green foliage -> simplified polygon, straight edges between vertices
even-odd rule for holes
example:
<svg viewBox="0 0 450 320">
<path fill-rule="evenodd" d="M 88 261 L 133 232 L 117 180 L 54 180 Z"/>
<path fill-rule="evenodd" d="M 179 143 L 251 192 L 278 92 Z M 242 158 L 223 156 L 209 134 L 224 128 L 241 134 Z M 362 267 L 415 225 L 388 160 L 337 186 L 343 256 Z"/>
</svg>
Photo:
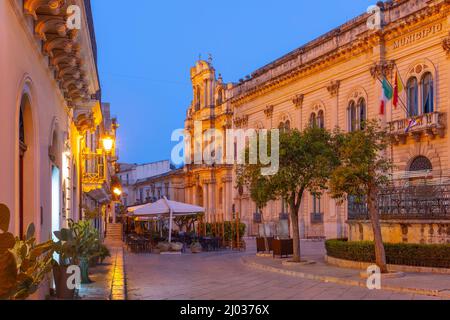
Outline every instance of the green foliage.
<svg viewBox="0 0 450 320">
<path fill-rule="evenodd" d="M 58 241 L 54 243 L 54 250 L 60 257 L 58 264 L 62 266 L 67 266 L 75 264 L 79 264 L 81 259 L 88 259 L 94 256 L 100 256 L 99 252 L 101 249 L 101 242 L 99 233 L 93 226 L 91 221 L 82 220 L 84 221 L 74 222 L 73 220 L 69 220 L 69 229 L 64 229 L 54 232 L 54 234 Z"/>
<path fill-rule="evenodd" d="M 450 268 L 450 244 L 435 245 L 421 244 L 407 244 L 403 243 L 399 244 L 385 243 L 387 264 L 416 266 L 423 267 Z M 327 240 L 326 245 L 327 255 L 335 258 L 360 262 L 364 262 L 375 263 L 375 246 L 373 242 L 349 242 L 345 240 Z"/>
<path fill-rule="evenodd" d="M 10 218 L 10 213 L 8 208 L 4 205 L 0 205 L 0 228 L 4 233 L 0 234 L 0 299 L 19 300 L 25 299 L 36 292 L 44 278 L 51 270 L 51 265 L 53 252 L 52 247 L 52 241 L 41 244 L 36 244 L 35 233 L 35 228 L 32 223 L 28 228 L 26 234 L 26 239 L 22 240 L 13 237 L 13 235 L 7 232 Z"/>
<path fill-rule="evenodd" d="M 337 134 L 336 139 L 337 145 L 336 149 L 340 160 L 339 166 L 334 170 L 330 180 L 330 188 L 333 197 L 339 200 L 345 200 L 346 196 L 350 195 L 354 196 L 358 199 L 363 199 L 367 197 L 369 192 L 369 188 L 376 189 L 381 187 L 387 183 L 389 179 L 389 174 L 393 166 L 391 161 L 386 157 L 385 152 L 389 144 L 389 140 L 387 132 L 380 127 L 377 121 L 373 120 L 366 124 L 365 129 L 345 134 Z"/>
<path fill-rule="evenodd" d="M 224 237 L 225 240 L 229 240 L 236 239 L 236 222 L 233 222 L 227 221 L 223 223 Z M 206 223 L 206 231 L 207 235 L 215 237 L 218 237 L 222 232 L 222 223 Z M 239 234 L 240 238 L 244 237 L 246 229 L 246 225 L 244 223 L 240 223 L 239 226 Z"/>
</svg>

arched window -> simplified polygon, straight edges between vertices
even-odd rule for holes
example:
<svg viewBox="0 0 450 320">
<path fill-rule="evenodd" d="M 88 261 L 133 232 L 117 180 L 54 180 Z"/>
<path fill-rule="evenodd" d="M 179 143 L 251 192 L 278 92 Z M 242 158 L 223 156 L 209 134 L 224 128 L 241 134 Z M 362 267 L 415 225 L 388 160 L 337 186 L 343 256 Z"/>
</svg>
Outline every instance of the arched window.
<svg viewBox="0 0 450 320">
<path fill-rule="evenodd" d="M 360 98 L 359 102 L 358 100 L 359 118 L 359 128 L 360 130 L 364 130 L 365 126 L 365 121 L 366 123 L 367 119 L 366 102 L 364 98 Z"/>
<path fill-rule="evenodd" d="M 310 116 L 310 127 L 312 128 L 317 126 L 317 118 L 315 113 L 312 113 Z"/>
<path fill-rule="evenodd" d="M 407 100 L 408 116 L 412 117 L 413 116 L 417 116 L 418 114 L 418 82 L 416 77 L 412 77 L 408 80 L 407 85 Z"/>
<path fill-rule="evenodd" d="M 425 114 L 434 112 L 434 94 L 433 77 L 431 73 L 428 72 L 423 75 L 421 83 L 422 87 L 423 114 L 424 113 Z"/>
<path fill-rule="evenodd" d="M 432 171 L 433 167 L 431 162 L 427 157 L 423 156 L 417 156 L 411 163 L 409 169 L 410 172 L 425 171 Z"/>
<path fill-rule="evenodd" d="M 290 131 L 291 127 L 290 122 L 290 120 L 287 120 L 285 123 L 285 128 L 286 132 Z"/>
<path fill-rule="evenodd" d="M 218 92 L 217 103 L 215 104 L 220 105 L 223 103 L 223 91 L 221 88 Z"/>
<path fill-rule="evenodd" d="M 356 131 L 357 129 L 357 120 L 356 105 L 354 101 L 353 100 L 349 103 L 348 110 L 348 123 L 349 131 L 352 132 Z"/>
<path fill-rule="evenodd" d="M 324 112 L 325 111 L 321 110 L 318 112 L 317 119 L 317 126 L 322 129 L 326 128 L 325 127 L 325 123 Z"/>
<path fill-rule="evenodd" d="M 201 93 L 200 87 L 197 86 L 196 88 L 195 99 L 195 109 L 196 111 L 200 110 Z"/>
</svg>

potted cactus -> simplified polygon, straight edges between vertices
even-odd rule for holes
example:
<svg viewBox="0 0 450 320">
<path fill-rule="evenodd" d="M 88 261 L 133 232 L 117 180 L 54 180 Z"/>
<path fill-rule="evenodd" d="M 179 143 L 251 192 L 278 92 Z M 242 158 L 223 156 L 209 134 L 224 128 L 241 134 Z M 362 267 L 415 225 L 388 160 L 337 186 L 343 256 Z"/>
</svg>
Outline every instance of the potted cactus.
<svg viewBox="0 0 450 320">
<path fill-rule="evenodd" d="M 10 217 L 10 210 L 4 205 L 0 203 L 0 300 L 22 300 L 27 298 L 36 292 L 47 274 L 51 271 L 52 253 L 52 241 L 36 245 L 35 228 L 32 223 L 28 228 L 24 240 L 19 239 L 8 232 Z"/>
<path fill-rule="evenodd" d="M 58 255 L 58 259 L 53 261 L 53 274 L 55 282 L 56 295 L 58 299 L 73 299 L 74 295 L 75 289 L 68 289 L 67 283 L 70 276 L 67 272 L 69 266 L 77 264 L 77 245 L 73 231 L 69 229 L 62 229 L 62 230 L 54 232 L 54 236 L 59 240 L 53 244 L 54 252 Z"/>
</svg>

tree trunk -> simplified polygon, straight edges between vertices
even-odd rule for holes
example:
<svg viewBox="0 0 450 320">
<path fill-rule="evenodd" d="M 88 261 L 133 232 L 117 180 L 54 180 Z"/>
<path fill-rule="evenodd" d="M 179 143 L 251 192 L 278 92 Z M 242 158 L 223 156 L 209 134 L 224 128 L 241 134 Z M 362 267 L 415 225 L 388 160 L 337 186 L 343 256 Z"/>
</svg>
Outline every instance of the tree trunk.
<svg viewBox="0 0 450 320">
<path fill-rule="evenodd" d="M 298 211 L 296 212 L 295 208 L 291 208 L 291 221 L 293 233 L 293 256 L 292 261 L 295 262 L 301 262 L 300 241 L 300 237 L 298 219 Z"/>
<path fill-rule="evenodd" d="M 388 269 L 387 267 L 385 250 L 382 237 L 381 227 L 379 215 L 378 210 L 376 203 L 377 195 L 375 188 L 369 187 L 368 194 L 368 208 L 373 230 L 374 237 L 375 249 L 376 265 L 380 268 L 382 273 L 388 273 Z"/>
<path fill-rule="evenodd" d="M 259 212 L 261 212 L 261 221 L 263 228 L 263 234 L 265 249 L 265 253 L 266 253 L 270 252 L 269 248 L 269 244 L 265 226 L 264 218 L 262 213 L 262 209 L 259 209 Z"/>
</svg>

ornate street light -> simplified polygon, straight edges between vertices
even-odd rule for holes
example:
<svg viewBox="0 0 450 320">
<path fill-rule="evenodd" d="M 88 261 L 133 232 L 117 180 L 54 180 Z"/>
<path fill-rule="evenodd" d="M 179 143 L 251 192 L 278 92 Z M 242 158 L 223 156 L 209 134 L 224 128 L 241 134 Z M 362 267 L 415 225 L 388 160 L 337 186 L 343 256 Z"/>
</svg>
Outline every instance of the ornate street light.
<svg viewBox="0 0 450 320">
<path fill-rule="evenodd" d="M 113 193 L 118 197 L 120 197 L 122 194 L 122 190 L 118 187 L 116 187 L 113 189 Z"/>
<path fill-rule="evenodd" d="M 114 139 L 112 137 L 108 136 L 107 136 L 102 139 L 102 141 L 104 150 L 108 153 L 110 153 L 112 150 L 114 146 Z"/>
</svg>

